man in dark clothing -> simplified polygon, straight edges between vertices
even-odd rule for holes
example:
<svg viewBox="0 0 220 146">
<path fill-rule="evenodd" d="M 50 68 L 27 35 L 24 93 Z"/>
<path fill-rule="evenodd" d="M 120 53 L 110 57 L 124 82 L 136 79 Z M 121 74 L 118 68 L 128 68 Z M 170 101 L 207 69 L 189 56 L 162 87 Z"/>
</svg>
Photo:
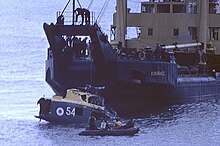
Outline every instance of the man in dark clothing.
<svg viewBox="0 0 220 146">
<path fill-rule="evenodd" d="M 90 11 L 87 9 L 83 9 L 84 11 L 85 21 L 86 25 L 89 25 L 90 23 Z"/>
<path fill-rule="evenodd" d="M 82 19 L 81 25 L 83 25 L 84 21 L 84 17 L 85 13 L 83 8 L 78 8 L 74 11 L 76 14 L 76 23 L 78 20 L 78 16 L 80 15 Z"/>
<path fill-rule="evenodd" d="M 78 8 L 74 11 L 76 14 L 76 21 L 78 21 L 78 16 L 80 15 L 82 19 L 81 25 L 83 25 L 84 23 L 84 18 L 85 20 L 85 24 L 87 25 L 91 24 L 90 23 L 90 11 L 88 9 L 82 8 Z"/>
<path fill-rule="evenodd" d="M 89 119 L 89 130 L 97 130 L 97 127 L 95 121 L 96 123 L 96 119 L 93 114 L 92 114 L 90 118 Z"/>
<path fill-rule="evenodd" d="M 64 16 L 61 14 L 57 19 L 57 25 L 64 25 Z"/>
</svg>

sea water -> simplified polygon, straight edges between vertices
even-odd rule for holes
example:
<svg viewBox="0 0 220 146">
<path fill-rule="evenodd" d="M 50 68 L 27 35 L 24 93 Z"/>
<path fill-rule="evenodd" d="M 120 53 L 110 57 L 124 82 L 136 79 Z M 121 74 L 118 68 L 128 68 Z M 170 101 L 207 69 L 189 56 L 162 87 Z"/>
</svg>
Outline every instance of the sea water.
<svg viewBox="0 0 220 146">
<path fill-rule="evenodd" d="M 45 80 L 45 62 L 47 53 L 48 43 L 42 27 L 44 22 L 50 23 L 56 21 L 56 11 L 62 11 L 67 1 L 63 0 L 9 0 L 5 1 L 1 0 L 0 3 L 0 146 L 21 145 L 40 145 L 38 146 L 57 145 L 120 145 L 180 145 L 184 146 L 186 145 L 211 146 L 220 145 L 220 103 L 215 100 L 211 100 L 204 102 L 193 103 L 180 105 L 173 105 L 169 108 L 162 110 L 158 113 L 151 114 L 139 119 L 135 119 L 136 125 L 140 128 L 140 132 L 136 135 L 132 137 L 125 136 L 119 137 L 83 137 L 77 135 L 85 128 L 74 125 L 53 125 L 44 121 L 41 122 L 33 116 L 38 114 L 39 108 L 36 103 L 38 99 L 44 95 L 49 98 L 54 94 Z M 115 10 L 115 1 L 111 0 L 104 14 L 98 22 L 104 32 L 109 35 L 109 31 L 112 20 L 112 14 Z M 94 1 L 90 8 L 98 15 L 105 1 Z M 139 8 L 139 0 L 135 1 L 129 1 L 131 7 L 135 10 Z M 87 7 L 91 1 L 89 0 L 84 0 L 80 3 L 83 7 Z"/>
</svg>

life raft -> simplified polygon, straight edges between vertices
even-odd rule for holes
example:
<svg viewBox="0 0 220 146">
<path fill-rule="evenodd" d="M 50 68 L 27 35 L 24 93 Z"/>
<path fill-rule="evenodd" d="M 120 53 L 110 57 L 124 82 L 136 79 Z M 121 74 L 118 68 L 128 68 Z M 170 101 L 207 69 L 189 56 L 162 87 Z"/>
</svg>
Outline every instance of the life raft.
<svg viewBox="0 0 220 146">
<path fill-rule="evenodd" d="M 124 129 L 120 129 L 104 130 L 86 130 L 79 133 L 79 135 L 84 136 L 132 136 L 139 132 L 139 128 L 133 127 L 131 128 Z"/>
</svg>

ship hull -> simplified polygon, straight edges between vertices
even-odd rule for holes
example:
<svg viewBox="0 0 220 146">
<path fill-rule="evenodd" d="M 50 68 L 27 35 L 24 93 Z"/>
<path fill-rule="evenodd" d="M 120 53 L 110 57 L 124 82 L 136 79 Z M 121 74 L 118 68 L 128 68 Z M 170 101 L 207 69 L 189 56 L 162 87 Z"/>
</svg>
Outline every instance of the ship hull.
<svg viewBox="0 0 220 146">
<path fill-rule="evenodd" d="M 96 86 L 101 86 L 99 85 L 105 86 L 105 89 L 99 93 L 105 98 L 107 106 L 112 108 L 117 111 L 118 115 L 122 117 L 134 117 L 149 114 L 153 112 L 159 112 L 174 104 L 178 104 L 192 102 L 202 101 L 216 98 L 220 98 L 220 80 L 217 79 L 211 76 L 204 77 L 177 77 L 177 81 L 175 84 L 153 83 L 144 83 L 127 81 L 115 80 L 96 80 L 98 81 L 93 80 L 93 85 Z M 82 87 L 88 84 L 89 79 L 71 79 L 61 83 L 63 83 L 63 87 L 66 85 L 71 85 L 74 87 Z M 57 88 L 53 90 L 60 94 L 63 92 L 63 88 Z M 49 82 L 50 86 L 52 84 Z"/>
<path fill-rule="evenodd" d="M 180 82 L 175 86 L 162 85 L 158 84 L 152 84 L 138 85 L 126 83 L 124 83 L 119 88 L 119 84 L 116 85 L 115 88 L 105 93 L 107 98 L 106 97 L 106 102 L 117 111 L 119 115 L 126 117 L 131 117 L 129 116 L 136 117 L 143 116 L 149 114 L 166 110 L 172 106 L 172 105 L 204 101 L 215 99 L 220 99 L 220 81 L 212 78 L 212 82 L 208 77 L 206 78 L 200 79 L 191 77 L 190 82 L 188 77 L 188 82 Z M 181 80 L 185 80 L 182 77 Z"/>
</svg>

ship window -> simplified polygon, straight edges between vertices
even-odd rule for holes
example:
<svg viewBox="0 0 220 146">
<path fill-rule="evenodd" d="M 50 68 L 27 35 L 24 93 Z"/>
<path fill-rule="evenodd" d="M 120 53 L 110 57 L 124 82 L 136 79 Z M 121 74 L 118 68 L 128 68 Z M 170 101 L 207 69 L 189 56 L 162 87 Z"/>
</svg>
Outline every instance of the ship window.
<svg viewBox="0 0 220 146">
<path fill-rule="evenodd" d="M 179 34 L 179 30 L 180 29 L 176 28 L 174 29 L 173 30 L 173 36 L 178 36 Z"/>
<path fill-rule="evenodd" d="M 90 96 L 88 100 L 88 104 L 89 103 L 97 105 L 102 106 L 104 105 L 104 99 L 102 97 L 98 96 Z"/>
<path fill-rule="evenodd" d="M 141 36 L 141 27 L 137 27 L 136 29 L 137 33 L 137 38 L 140 38 Z"/>
<path fill-rule="evenodd" d="M 81 95 L 81 99 L 86 102 L 86 95 Z"/>
<path fill-rule="evenodd" d="M 141 34 L 141 27 L 127 27 L 127 32 L 130 32 L 128 33 L 127 33 L 125 38 L 127 39 L 131 39 L 140 38 Z"/>
<path fill-rule="evenodd" d="M 96 96 L 90 96 L 88 99 L 88 103 L 93 103 L 96 98 Z"/>
<path fill-rule="evenodd" d="M 197 4 L 195 3 L 189 3 L 188 6 L 188 13 L 192 14 L 196 14 L 197 12 Z"/>
<path fill-rule="evenodd" d="M 209 30 L 209 39 L 212 40 L 219 40 L 219 27 L 210 27 Z"/>
<path fill-rule="evenodd" d="M 153 36 L 153 28 L 149 28 L 148 31 L 148 36 Z"/>
<path fill-rule="evenodd" d="M 168 4 L 158 4 L 157 7 L 157 13 L 170 13 L 170 5 Z"/>
<path fill-rule="evenodd" d="M 209 13 L 212 14 L 220 13 L 220 10 L 218 1 L 214 0 L 209 0 Z"/>
<path fill-rule="evenodd" d="M 192 40 L 197 40 L 197 27 L 188 27 L 189 35 L 191 36 Z"/>
<path fill-rule="evenodd" d="M 186 5 L 173 5 L 173 13 L 186 13 Z"/>
<path fill-rule="evenodd" d="M 142 12 L 145 13 L 155 13 L 155 9 L 154 4 L 143 4 L 142 7 Z"/>
</svg>

